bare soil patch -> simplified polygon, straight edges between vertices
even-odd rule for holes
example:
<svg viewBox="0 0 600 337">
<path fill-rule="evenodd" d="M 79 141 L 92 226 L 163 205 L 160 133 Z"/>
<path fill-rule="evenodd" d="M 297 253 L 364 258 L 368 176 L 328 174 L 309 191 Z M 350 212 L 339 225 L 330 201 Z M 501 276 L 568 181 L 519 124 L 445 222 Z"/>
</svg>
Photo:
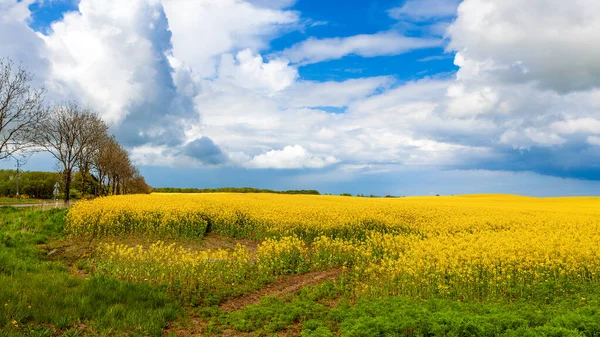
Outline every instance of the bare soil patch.
<svg viewBox="0 0 600 337">
<path fill-rule="evenodd" d="M 313 286 L 321 284 L 327 281 L 336 279 L 341 273 L 341 269 L 330 269 L 332 270 L 310 272 L 305 274 L 296 275 L 287 277 L 270 284 L 258 291 L 254 293 L 230 299 L 220 305 L 220 309 L 231 311 L 242 309 L 249 305 L 258 303 L 263 296 L 271 296 L 282 297 L 296 292 L 307 286 Z M 187 321 L 182 325 L 174 326 L 166 330 L 164 335 L 169 336 L 206 336 L 207 323 L 195 317 L 189 317 Z M 287 330 L 277 333 L 278 336 L 300 336 L 300 324 L 295 324 Z M 220 335 L 224 337 L 235 336 L 252 336 L 252 333 L 245 333 L 229 329 L 224 329 Z"/>
<path fill-rule="evenodd" d="M 330 269 L 332 270 L 310 272 L 309 273 L 291 276 L 277 281 L 268 285 L 257 292 L 239 297 L 233 298 L 221 304 L 220 309 L 231 311 L 238 310 L 250 305 L 258 303 L 260 299 L 265 296 L 281 297 L 295 292 L 307 286 L 311 286 L 318 285 L 327 281 L 336 279 L 340 275 L 341 271 L 340 269 Z"/>
<path fill-rule="evenodd" d="M 57 261 L 63 263 L 72 270 L 74 277 L 87 278 L 87 273 L 77 267 L 77 261 L 88 258 L 93 255 L 94 251 L 101 243 L 112 242 L 119 244 L 123 244 L 131 247 L 140 246 L 147 249 L 158 240 L 138 237 L 131 237 L 129 238 L 106 238 L 99 240 L 80 239 L 80 238 L 71 239 L 65 238 L 49 242 L 39 246 L 43 249 L 44 258 L 51 261 Z M 174 243 L 178 246 L 194 251 L 200 251 L 221 249 L 232 250 L 238 245 L 246 246 L 252 257 L 256 251 L 259 243 L 254 241 L 242 239 L 236 239 L 215 233 L 208 233 L 205 237 L 196 239 L 189 239 L 163 240 L 167 245 Z"/>
<path fill-rule="evenodd" d="M 258 248 L 259 242 L 254 241 L 246 239 L 237 239 L 216 233 L 212 232 L 206 234 L 204 238 L 200 242 L 202 250 L 213 249 L 235 249 L 238 244 L 246 247 L 251 255 L 254 255 Z M 186 246 L 183 247 L 187 248 Z"/>
</svg>

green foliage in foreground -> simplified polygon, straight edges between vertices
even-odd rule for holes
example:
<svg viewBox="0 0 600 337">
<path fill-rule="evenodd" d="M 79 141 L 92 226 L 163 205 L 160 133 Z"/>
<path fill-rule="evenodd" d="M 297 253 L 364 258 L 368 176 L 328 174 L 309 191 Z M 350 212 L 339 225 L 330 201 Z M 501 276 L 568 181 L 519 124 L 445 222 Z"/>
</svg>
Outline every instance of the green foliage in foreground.
<svg viewBox="0 0 600 337">
<path fill-rule="evenodd" d="M 153 188 L 152 192 L 157 193 L 260 193 L 283 194 L 291 194 L 298 195 L 296 194 L 311 195 L 321 195 L 317 190 L 294 190 L 278 191 L 266 189 L 261 189 L 248 187 L 238 188 L 233 187 L 217 188 L 207 188 L 203 189 L 193 188 L 178 188 L 166 187 L 164 188 Z"/>
<path fill-rule="evenodd" d="M 340 290 L 330 282 L 320 286 L 304 289 L 297 296 L 281 299 L 265 296 L 258 304 L 249 306 L 242 310 L 228 313 L 223 311 L 206 309 L 202 311 L 205 319 L 210 320 L 212 332 L 218 332 L 226 327 L 241 332 L 252 332 L 265 335 L 294 329 L 303 336 L 334 336 L 338 335 L 351 337 L 384 336 L 517 336 L 600 336 L 600 289 L 584 295 L 588 297 L 557 298 L 551 303 L 522 302 L 506 303 L 466 303 L 447 300 L 434 299 L 419 301 L 398 297 L 383 299 L 363 298 L 353 304 L 343 299 L 333 306 L 331 305 L 340 294 Z"/>
<path fill-rule="evenodd" d="M 34 210 L 20 210 L 12 208 L 1 208 L 0 213 L 0 335 L 17 336 L 27 335 L 36 336 L 54 336 L 58 331 L 73 336 L 84 334 L 89 335 L 115 336 L 124 335 L 147 335 L 160 336 L 167 322 L 175 318 L 179 308 L 161 289 L 148 285 L 128 283 L 105 277 L 93 276 L 86 280 L 72 276 L 71 271 L 62 264 L 43 260 L 45 255 L 37 245 L 46 243 L 50 236 L 58 236 L 62 232 L 65 210 L 38 211 Z"/>
</svg>

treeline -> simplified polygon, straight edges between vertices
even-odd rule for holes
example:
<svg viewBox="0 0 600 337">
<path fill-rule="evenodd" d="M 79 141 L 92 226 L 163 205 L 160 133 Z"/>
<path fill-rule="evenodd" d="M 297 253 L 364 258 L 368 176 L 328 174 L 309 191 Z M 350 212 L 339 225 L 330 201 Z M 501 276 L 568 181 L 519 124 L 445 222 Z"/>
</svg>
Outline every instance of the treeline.
<svg viewBox="0 0 600 337">
<path fill-rule="evenodd" d="M 51 107 L 43 122 L 36 127 L 37 138 L 33 140 L 34 144 L 48 152 L 55 158 L 58 163 L 63 190 L 64 200 L 68 201 L 71 195 L 70 191 L 75 188 L 80 191 L 83 196 L 101 196 L 140 193 L 150 193 L 151 189 L 130 159 L 128 152 L 122 145 L 117 142 L 116 138 L 108 133 L 108 126 L 99 116 L 97 112 L 80 106 L 77 102 L 58 103 Z M 80 178 L 75 181 L 76 173 Z"/>
<path fill-rule="evenodd" d="M 292 194 L 315 195 L 321 195 L 317 190 L 293 190 L 279 191 L 267 189 L 260 189 L 247 187 L 239 188 L 232 187 L 220 188 L 207 188 L 203 189 L 193 188 L 178 188 L 167 187 L 163 188 L 153 188 L 151 192 L 158 193 L 261 193 L 284 194 Z"/>
<path fill-rule="evenodd" d="M 0 196 L 5 197 L 12 197 L 17 195 L 17 183 L 18 185 L 19 193 L 30 198 L 39 199 L 49 199 L 53 198 L 54 185 L 60 180 L 60 176 L 58 173 L 48 172 L 17 172 L 17 170 L 0 170 Z"/>
<path fill-rule="evenodd" d="M 33 76 L 22 66 L 15 67 L 12 61 L 0 58 L 0 159 L 17 158 L 25 153 L 44 151 L 52 155 L 56 159 L 61 185 L 62 194 L 65 201 L 70 199 L 75 183 L 82 195 L 100 196 L 135 193 L 150 193 L 151 188 L 131 161 L 128 153 L 108 131 L 109 127 L 100 117 L 98 112 L 82 106 L 75 102 L 65 102 L 47 106 L 44 102 L 44 89 L 31 87 Z M 79 181 L 73 180 L 79 174 Z"/>
</svg>

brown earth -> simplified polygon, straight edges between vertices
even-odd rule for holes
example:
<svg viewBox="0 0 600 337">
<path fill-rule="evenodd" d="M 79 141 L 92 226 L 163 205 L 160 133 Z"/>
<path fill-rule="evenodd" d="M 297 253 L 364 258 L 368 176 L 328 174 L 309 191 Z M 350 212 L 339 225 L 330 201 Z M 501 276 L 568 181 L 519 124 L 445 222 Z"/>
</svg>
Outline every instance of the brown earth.
<svg viewBox="0 0 600 337">
<path fill-rule="evenodd" d="M 152 240 L 145 238 L 131 237 L 129 238 L 120 238 L 97 240 L 92 240 L 79 238 L 75 239 L 70 239 L 64 238 L 40 245 L 42 249 L 45 259 L 52 261 L 57 261 L 63 263 L 71 270 L 74 277 L 81 278 L 87 278 L 89 270 L 85 271 L 77 267 L 77 262 L 91 256 L 98 245 L 104 242 L 113 242 L 117 244 L 124 244 L 131 247 L 140 245 L 146 249 L 158 240 Z M 186 249 L 197 251 L 221 249 L 231 250 L 235 249 L 238 244 L 246 247 L 252 257 L 255 253 L 259 243 L 254 241 L 243 239 L 236 239 L 215 233 L 209 233 L 204 238 L 196 239 L 163 240 L 167 245 L 173 243 Z"/>
<path fill-rule="evenodd" d="M 255 304 L 259 302 L 260 298 L 267 296 L 281 297 L 295 292 L 307 286 L 311 286 L 318 285 L 326 281 L 336 279 L 342 270 L 336 269 L 332 269 L 325 271 L 317 271 L 288 277 L 275 282 L 268 285 L 257 292 L 239 297 L 233 298 L 220 305 L 220 309 L 231 311 L 241 309 L 249 305 Z"/>
<path fill-rule="evenodd" d="M 268 285 L 254 293 L 230 299 L 220 305 L 220 309 L 230 311 L 239 310 L 244 308 L 249 305 L 257 304 L 263 296 L 273 296 L 281 298 L 286 295 L 294 293 L 305 287 L 318 285 L 330 280 L 336 279 L 341 273 L 341 269 L 330 269 L 332 270 L 310 272 L 308 273 L 286 277 Z M 170 336 L 203 336 L 207 335 L 206 328 L 208 323 L 192 316 L 183 326 L 177 327 L 172 327 L 166 330 L 165 335 Z M 278 333 L 278 336 L 300 336 L 300 329 L 298 323 L 287 330 Z M 226 329 L 221 332 L 221 336 L 252 336 L 252 334 L 239 332 L 231 329 Z"/>
<path fill-rule="evenodd" d="M 41 245 L 49 260 L 59 260 L 71 265 L 78 260 L 91 255 L 98 245 L 105 242 L 113 242 L 117 244 L 123 244 L 132 247 L 140 245 L 146 249 L 158 240 L 134 237 L 128 238 L 114 238 L 98 240 L 74 239 L 64 239 L 53 241 L 47 244 Z M 243 239 L 236 239 L 215 233 L 208 233 L 205 237 L 198 239 L 190 239 L 162 240 L 168 245 L 174 243 L 178 246 L 195 251 L 222 249 L 231 250 L 235 249 L 238 244 L 247 247 L 250 254 L 255 253 L 259 243 L 254 241 Z"/>
<path fill-rule="evenodd" d="M 211 232 L 212 233 L 207 233 L 200 243 L 201 249 L 229 249 L 234 250 L 238 244 L 246 247 L 252 256 L 257 250 L 259 242 L 254 241 L 246 239 L 237 239 L 233 238 L 223 235 L 217 233 Z M 184 245 L 185 248 L 189 248 L 187 247 Z"/>
<path fill-rule="evenodd" d="M 130 246 L 140 245 L 146 249 L 157 240 L 131 237 L 124 239 L 85 240 L 81 239 L 63 239 L 50 242 L 41 246 L 47 259 L 64 263 L 71 269 L 73 276 L 80 278 L 88 278 L 87 272 L 77 268 L 77 261 L 89 257 L 101 242 L 113 242 Z M 294 293 L 305 287 L 318 285 L 327 281 L 336 279 L 342 273 L 338 268 L 324 271 L 317 271 L 283 278 L 268 285 L 254 293 L 230 299 L 220 305 L 220 309 L 230 311 L 239 310 L 249 305 L 256 304 L 263 296 L 273 296 L 282 298 L 286 295 Z M 255 255 L 259 242 L 243 239 L 236 239 L 215 233 L 208 233 L 203 239 L 163 240 L 167 244 L 174 243 L 179 246 L 195 251 L 221 249 L 234 250 L 238 244 L 246 247 L 251 255 Z M 165 335 L 186 336 L 205 336 L 207 323 L 191 316 L 185 324 L 165 330 Z M 295 326 L 277 335 L 281 336 L 299 336 L 299 327 Z M 227 328 L 222 332 L 222 336 L 249 336 L 252 334 L 242 333 Z"/>
</svg>

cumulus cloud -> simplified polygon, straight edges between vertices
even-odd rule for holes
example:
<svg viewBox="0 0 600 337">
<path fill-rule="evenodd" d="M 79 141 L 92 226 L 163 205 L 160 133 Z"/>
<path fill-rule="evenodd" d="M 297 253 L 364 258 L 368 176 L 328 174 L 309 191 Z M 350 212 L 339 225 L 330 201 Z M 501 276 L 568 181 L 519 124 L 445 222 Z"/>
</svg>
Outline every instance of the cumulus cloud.
<svg viewBox="0 0 600 337">
<path fill-rule="evenodd" d="M 195 159 L 199 160 L 203 164 L 212 165 L 216 165 L 225 163 L 226 159 L 223 153 L 219 147 L 214 143 L 212 139 L 203 136 L 185 145 L 183 153 L 188 156 Z"/>
<path fill-rule="evenodd" d="M 159 0 L 105 1 L 82 0 L 79 4 L 79 12 L 66 13 L 63 20 L 53 23 L 49 35 L 42 37 L 46 45 L 48 57 L 52 65 L 52 79 L 65 88 L 65 95 L 76 97 L 97 109 L 105 120 L 112 124 L 119 139 L 130 147 L 148 143 L 177 145 L 184 141 L 181 136 L 185 127 L 184 121 L 193 121 L 196 117 L 191 98 L 179 91 L 173 80 L 171 67 L 167 56 L 171 51 L 171 34 L 162 5 Z"/>
<path fill-rule="evenodd" d="M 489 87 L 476 88 L 473 90 L 467 91 L 464 85 L 458 84 L 449 86 L 446 95 L 449 99 L 448 105 L 446 110 L 447 114 L 453 117 L 467 117 L 485 113 L 490 111 L 499 103 L 499 94 Z"/>
<path fill-rule="evenodd" d="M 218 69 L 218 80 L 228 82 L 232 85 L 247 89 L 260 91 L 268 93 L 272 93 L 280 91 L 290 86 L 298 78 L 298 73 L 296 69 L 288 66 L 289 62 L 284 59 L 274 59 L 267 62 L 263 62 L 263 58 L 259 55 L 255 55 L 249 48 L 236 53 L 235 59 L 231 54 L 226 54 L 222 55 L 220 64 Z"/>
<path fill-rule="evenodd" d="M 578 0 L 566 2 L 561 0 L 538 1 L 504 0 L 466 0 L 458 7 L 458 17 L 448 29 L 449 49 L 457 51 L 461 58 L 459 76 L 465 78 L 478 78 L 488 81 L 497 80 L 513 83 L 534 81 L 542 88 L 555 90 L 563 93 L 590 89 L 600 85 L 600 45 L 591 42 L 597 40 L 600 29 L 600 2 L 593 0 Z"/>
<path fill-rule="evenodd" d="M 344 107 L 350 105 L 350 103 L 358 101 L 380 90 L 385 90 L 391 86 L 395 81 L 393 77 L 382 76 L 371 77 L 341 81 L 328 81 L 324 82 L 306 81 L 300 81 L 286 90 L 279 93 L 276 98 L 286 104 L 293 107 Z"/>
<path fill-rule="evenodd" d="M 600 120 L 588 117 L 580 118 L 561 121 L 558 121 L 551 124 L 551 128 L 555 130 L 556 132 L 564 134 L 589 133 L 596 134 L 600 134 Z"/>
<path fill-rule="evenodd" d="M 392 76 L 365 77 L 340 81 L 307 81 L 300 78 L 297 66 L 355 55 L 366 57 L 394 55 L 416 49 L 443 45 L 439 39 L 410 38 L 392 32 L 323 39 L 311 38 L 285 50 L 264 56 L 271 39 L 301 24 L 300 14 L 287 8 L 293 1 L 187 0 L 133 0 L 129 2 L 81 0 L 79 10 L 54 23 L 45 35 L 36 34 L 26 25 L 30 15 L 26 1 L 0 0 L 0 55 L 24 61 L 45 83 L 53 97 L 80 99 L 98 110 L 111 122 L 119 140 L 131 149 L 132 157 L 138 164 L 181 167 L 216 166 L 283 169 L 317 169 L 329 167 L 335 175 L 358 167 L 361 174 L 403 167 L 422 167 L 532 171 L 546 174 L 581 177 L 599 176 L 591 163 L 600 161 L 600 84 L 599 51 L 593 43 L 599 36 L 596 0 L 577 0 L 568 4 L 558 0 L 549 1 L 555 6 L 512 0 L 465 0 L 459 7 L 456 20 L 448 30 L 449 51 L 456 51 L 455 63 L 460 69 L 456 76 L 401 82 Z M 388 13 L 398 19 L 430 24 L 429 20 L 449 21 L 452 0 L 411 1 Z M 425 4 L 444 3 L 437 7 Z"/>
<path fill-rule="evenodd" d="M 45 47 L 43 42 L 38 36 L 27 24 L 31 13 L 27 6 L 32 4 L 35 0 L 26 0 L 22 1 L 12 0 L 0 0 L 0 44 L 2 47 L 0 51 L 0 57 L 8 57 L 17 63 L 21 63 L 27 67 L 29 71 L 36 75 L 35 80 L 35 85 L 43 85 L 48 76 L 49 68 L 49 64 L 44 55 Z"/>
<path fill-rule="evenodd" d="M 172 38 L 174 55 L 191 67 L 196 75 L 200 77 L 212 77 L 217 75 L 217 66 L 219 58 L 222 54 L 249 48 L 253 50 L 260 50 L 267 47 L 270 39 L 284 31 L 293 29 L 299 22 L 299 13 L 289 10 L 281 9 L 292 2 L 281 0 L 275 2 L 265 1 L 256 1 L 250 2 L 235 0 L 163 0 L 164 7 L 169 21 L 169 26 L 173 34 Z"/>
<path fill-rule="evenodd" d="M 364 57 L 370 57 L 396 55 L 408 52 L 412 50 L 425 48 L 438 47 L 442 45 L 442 41 L 437 39 L 417 38 L 404 36 L 393 32 L 382 32 L 375 34 L 364 34 L 341 38 L 328 38 L 322 39 L 310 38 L 291 47 L 281 52 L 281 55 L 294 63 L 307 64 L 315 63 L 334 59 L 338 59 L 348 55 L 356 55 Z"/>
<path fill-rule="evenodd" d="M 256 168 L 296 169 L 303 168 L 322 168 L 335 163 L 339 160 L 332 156 L 321 156 L 312 154 L 300 145 L 295 145 L 293 146 L 287 146 L 281 150 L 272 150 L 260 155 L 254 157 L 247 163 L 247 167 Z"/>
</svg>

